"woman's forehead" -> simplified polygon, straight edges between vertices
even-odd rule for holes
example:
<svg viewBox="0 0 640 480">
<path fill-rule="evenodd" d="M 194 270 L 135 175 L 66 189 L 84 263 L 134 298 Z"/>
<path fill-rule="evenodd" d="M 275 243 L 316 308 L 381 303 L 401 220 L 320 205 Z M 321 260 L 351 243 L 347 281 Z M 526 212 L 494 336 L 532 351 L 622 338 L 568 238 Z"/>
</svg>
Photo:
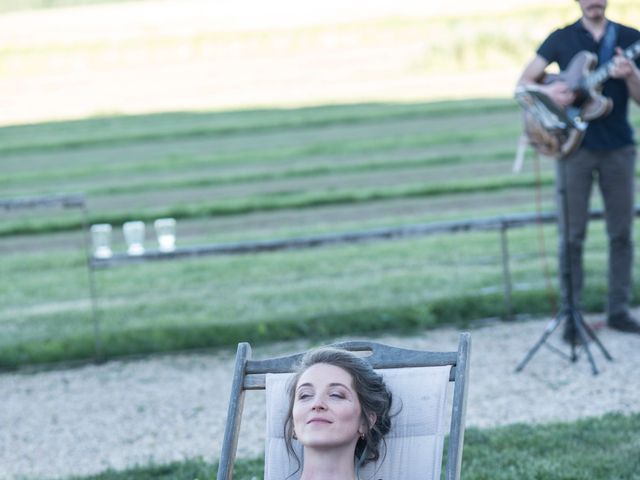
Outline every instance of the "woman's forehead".
<svg viewBox="0 0 640 480">
<path fill-rule="evenodd" d="M 342 368 L 337 366 L 325 363 L 318 363 L 313 365 L 303 372 L 298 381 L 297 386 L 305 384 L 310 384 L 318 387 L 335 383 L 339 383 L 353 389 L 353 378 L 351 374 Z"/>
</svg>

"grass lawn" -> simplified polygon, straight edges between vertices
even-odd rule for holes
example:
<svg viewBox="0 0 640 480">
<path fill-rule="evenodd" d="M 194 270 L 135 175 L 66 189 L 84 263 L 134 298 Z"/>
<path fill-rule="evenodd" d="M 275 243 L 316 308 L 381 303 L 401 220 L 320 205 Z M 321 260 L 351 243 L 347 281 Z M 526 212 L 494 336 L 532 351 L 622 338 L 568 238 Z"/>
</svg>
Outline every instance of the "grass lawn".
<svg viewBox="0 0 640 480">
<path fill-rule="evenodd" d="M 519 127 L 517 107 L 505 99 L 458 102 L 362 105 L 183 115 L 180 122 L 170 123 L 171 114 L 66 122 L 0 129 L 0 137 L 6 138 L 4 191 L 14 196 L 47 194 L 59 191 L 83 191 L 87 197 L 90 223 L 107 222 L 114 224 L 114 251 L 125 250 L 120 223 L 134 219 L 150 221 L 164 215 L 178 218 L 178 245 L 185 246 L 227 242 L 263 240 L 553 209 L 553 162 L 528 158 L 523 173 L 511 174 L 512 151 Z M 242 256 L 208 257 L 121 266 L 94 271 L 99 329 L 105 356 L 222 346 L 245 340 L 256 342 L 307 336 L 346 334 L 353 331 L 422 328 L 439 324 L 506 315 L 499 232 L 489 231 L 412 238 L 394 241 Z M 8 369 L 22 364 L 91 358 L 96 351 L 85 256 L 82 245 L 82 214 L 76 210 L 35 209 L 6 212 L 0 230 L 0 284 L 0 365 Z M 548 314 L 554 311 L 546 299 L 555 282 L 555 227 L 517 229 L 509 232 L 514 313 Z M 606 246 L 601 222 L 591 226 L 586 258 L 589 274 L 586 296 L 587 309 L 602 309 Z M 153 231 L 147 231 L 147 247 L 153 248 Z M 540 245 L 540 231 L 544 231 L 544 252 Z"/>
<path fill-rule="evenodd" d="M 555 480 L 580 480 L 587 479 L 610 480 L 640 480 L 640 437 L 636 434 L 640 428 L 640 415 L 629 415 L 609 414 L 599 418 L 588 418 L 572 423 L 559 423 L 544 425 L 532 425 L 518 424 L 491 429 L 468 428 L 466 432 L 462 468 L 463 478 L 470 480 L 511 480 L 516 479 Z M 163 466 L 154 466 L 118 472 L 110 472 L 88 477 L 74 477 L 74 480 L 140 480 L 153 479 L 162 480 L 213 479 L 218 466 L 195 460 Z M 263 477 L 262 460 L 238 460 L 233 478 L 240 480 L 250 480 Z"/>
</svg>

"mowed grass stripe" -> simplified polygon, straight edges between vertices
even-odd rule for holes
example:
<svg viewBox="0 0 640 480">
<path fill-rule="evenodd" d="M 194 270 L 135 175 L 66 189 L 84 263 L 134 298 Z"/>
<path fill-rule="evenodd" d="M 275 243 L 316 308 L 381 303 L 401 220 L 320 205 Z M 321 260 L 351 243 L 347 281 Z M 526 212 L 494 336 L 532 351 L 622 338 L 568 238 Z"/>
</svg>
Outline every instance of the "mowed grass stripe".
<svg viewBox="0 0 640 480">
<path fill-rule="evenodd" d="M 457 195 L 517 188 L 531 188 L 540 184 L 536 178 L 504 176 L 495 178 L 476 180 L 458 180 L 428 184 L 421 182 L 407 185 L 354 189 L 350 187 L 343 189 L 335 189 L 329 188 L 323 191 L 302 192 L 297 190 L 281 191 L 266 194 L 224 199 L 208 202 L 181 203 L 179 194 L 175 195 L 169 205 L 159 206 L 150 206 L 146 208 L 126 207 L 131 203 L 120 197 L 120 209 L 110 212 L 90 214 L 90 223 L 110 223 L 118 225 L 135 218 L 139 220 L 148 221 L 167 216 L 182 219 L 216 216 L 236 215 L 277 210 L 290 209 L 315 208 L 321 206 L 359 203 L 394 199 L 439 196 L 444 194 Z M 49 216 L 27 222 L 20 220 L 5 222 L 0 228 L 0 235 L 32 234 L 81 228 L 83 219 L 71 216 L 59 218 Z M 550 175 L 541 180 L 544 185 L 548 185 L 553 181 Z M 166 200 L 166 196 L 159 194 L 160 199 Z M 152 198 L 147 200 L 154 203 Z"/>
<path fill-rule="evenodd" d="M 501 149 L 510 148 L 515 154 L 515 143 L 521 132 L 520 121 L 515 110 L 495 121 L 496 130 L 487 129 L 485 112 L 478 109 L 474 116 L 448 123 L 435 118 L 423 119 L 416 123 L 417 132 L 409 135 L 402 128 L 395 132 L 391 127 L 380 133 L 366 130 L 354 139 L 352 130 L 347 127 L 338 129 L 339 136 L 325 137 L 322 130 L 312 132 L 311 139 L 306 135 L 302 142 L 297 135 L 288 133 L 255 137 L 251 136 L 234 139 L 199 139 L 189 142 L 161 141 L 123 146 L 115 145 L 59 152 L 49 151 L 38 154 L 3 154 L 4 175 L 0 180 L 0 185 L 6 187 L 26 182 L 37 188 L 37 183 L 47 179 L 62 182 L 66 179 L 102 178 L 106 175 L 156 174 L 160 172 L 173 173 L 187 169 L 215 168 L 220 169 L 269 165 L 269 168 L 285 168 L 289 162 L 296 164 L 317 161 L 331 163 L 332 157 L 339 156 L 339 162 L 348 162 L 351 156 L 420 148 L 430 150 L 454 145 L 458 151 L 465 151 L 470 159 L 469 148 L 471 142 L 475 153 L 477 147 L 490 142 L 501 144 Z M 640 126 L 640 116 L 634 108 L 634 125 Z M 434 124 L 439 125 L 437 134 L 429 126 Z M 270 138 L 278 140 L 273 146 Z"/>
<path fill-rule="evenodd" d="M 498 99 L 494 100 L 443 102 L 417 104 L 364 104 L 312 107 L 296 109 L 250 110 L 230 112 L 170 113 L 141 116 L 108 117 L 78 121 L 52 122 L 39 125 L 17 126 L 0 128 L 0 153 L 12 153 L 42 150 L 71 149 L 93 146 L 146 142 L 157 140 L 195 138 L 203 136 L 231 136 L 270 132 L 282 130 L 312 129 L 334 125 L 348 125 L 407 119 L 426 115 L 441 117 L 469 114 L 481 107 L 485 113 L 512 111 L 514 106 L 512 101 Z"/>
<path fill-rule="evenodd" d="M 263 168 L 253 171 L 245 169 L 238 169 L 226 174 L 222 172 L 216 172 L 216 176 L 202 178 L 203 172 L 196 172 L 184 178 L 173 180 L 163 177 L 152 184 L 147 181 L 132 182 L 124 185 L 116 185 L 82 190 L 88 195 L 119 194 L 137 192 L 192 188 L 197 187 L 230 186 L 239 184 L 256 183 L 302 178 L 312 178 L 359 173 L 386 172 L 396 172 L 419 167 L 442 166 L 450 166 L 460 164 L 468 161 L 461 155 L 454 155 L 426 158 L 420 153 L 415 158 L 407 157 L 400 159 L 383 159 L 379 161 L 367 161 L 367 157 L 357 156 L 365 161 L 359 163 L 353 162 L 335 163 L 331 165 L 323 164 L 315 165 L 311 162 L 300 162 L 300 167 L 276 168 Z M 509 150 L 488 155 L 477 155 L 476 160 L 484 157 L 487 161 L 500 160 L 511 160 L 513 155 Z"/>
<path fill-rule="evenodd" d="M 427 117 L 400 122 L 312 129 L 301 132 L 281 131 L 269 134 L 249 135 L 233 138 L 201 138 L 189 141 L 174 141 L 167 139 L 124 146 L 114 145 L 60 152 L 43 152 L 39 154 L 4 155 L 5 175 L 2 180 L 3 184 L 35 181 L 47 174 L 57 181 L 67 178 L 80 178 L 101 176 L 107 174 L 146 174 L 164 171 L 173 173 L 186 168 L 206 168 L 214 166 L 218 169 L 243 167 L 250 168 L 254 165 L 267 165 L 277 168 L 290 162 L 299 163 L 321 158 L 328 162 L 334 156 L 387 152 L 411 148 L 425 149 L 462 142 L 477 143 L 503 138 L 516 140 L 520 132 L 513 128 L 513 114 L 494 118 L 462 118 L 449 122 Z"/>
<path fill-rule="evenodd" d="M 499 146 L 492 142 L 478 142 L 474 147 L 474 155 L 469 159 L 468 148 L 442 148 L 418 147 L 402 148 L 390 150 L 380 149 L 364 152 L 291 156 L 291 160 L 271 164 L 267 161 L 248 165 L 237 163 L 217 165 L 204 159 L 191 159 L 185 162 L 177 161 L 166 168 L 136 165 L 106 165 L 95 169 L 90 166 L 81 166 L 68 169 L 61 172 L 33 171 L 15 173 L 0 179 L 0 184 L 9 191 L 13 189 L 23 189 L 30 185 L 47 190 L 41 187 L 54 179 L 56 184 L 47 188 L 55 190 L 82 191 L 86 194 L 116 193 L 155 189 L 166 189 L 202 185 L 227 185 L 237 183 L 268 181 L 286 178 L 319 176 L 332 174 L 386 170 L 401 170 L 418 166 L 433 166 L 497 160 L 513 160 L 513 151 L 508 149 L 496 150 Z"/>
</svg>

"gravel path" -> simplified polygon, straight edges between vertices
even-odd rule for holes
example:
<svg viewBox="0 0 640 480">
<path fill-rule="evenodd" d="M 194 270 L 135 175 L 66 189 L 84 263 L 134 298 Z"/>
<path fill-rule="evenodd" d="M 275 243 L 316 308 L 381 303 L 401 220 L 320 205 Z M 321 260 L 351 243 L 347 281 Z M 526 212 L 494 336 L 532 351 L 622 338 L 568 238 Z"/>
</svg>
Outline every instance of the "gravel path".
<svg viewBox="0 0 640 480">
<path fill-rule="evenodd" d="M 61 478 L 154 463 L 163 463 L 197 457 L 213 461 L 219 452 L 225 421 L 234 352 L 229 350 L 208 354 L 168 355 L 133 361 L 115 361 L 99 366 L 90 365 L 76 369 L 0 375 L 0 479 Z M 601 374 L 593 377 L 584 351 L 577 363 L 570 363 L 546 348 L 540 350 L 521 374 L 514 373 L 514 367 L 543 332 L 547 319 L 506 324 L 498 321 L 472 330 L 471 380 L 468 403 L 467 426 L 487 427 L 518 422 L 565 421 L 612 412 L 640 412 L 640 382 L 640 337 L 604 329 L 598 331 L 599 337 L 616 360 L 608 363 L 594 345 L 592 351 Z M 262 392 L 250 392 L 245 403 L 245 415 L 238 456 L 252 456 L 261 454 L 264 425 L 261 413 Z M 380 336 L 377 341 L 398 346 L 438 350 L 455 348 L 458 332 L 451 328 L 425 332 L 418 337 Z M 254 348 L 254 358 L 296 352 L 307 348 L 309 343 L 297 341 Z M 559 334 L 554 333 L 549 342 L 560 347 Z"/>
</svg>

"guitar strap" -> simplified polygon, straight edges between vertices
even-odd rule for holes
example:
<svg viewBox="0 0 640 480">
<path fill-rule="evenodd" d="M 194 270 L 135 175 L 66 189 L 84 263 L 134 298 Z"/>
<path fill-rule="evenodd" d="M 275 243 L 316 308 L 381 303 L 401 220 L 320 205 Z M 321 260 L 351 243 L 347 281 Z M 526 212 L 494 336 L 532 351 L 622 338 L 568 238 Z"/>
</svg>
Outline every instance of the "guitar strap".
<svg viewBox="0 0 640 480">
<path fill-rule="evenodd" d="M 607 62 L 613 57 L 615 45 L 617 38 L 618 29 L 618 25 L 612 21 L 608 21 L 607 29 L 601 43 L 598 56 L 598 66 L 602 65 Z"/>
</svg>

